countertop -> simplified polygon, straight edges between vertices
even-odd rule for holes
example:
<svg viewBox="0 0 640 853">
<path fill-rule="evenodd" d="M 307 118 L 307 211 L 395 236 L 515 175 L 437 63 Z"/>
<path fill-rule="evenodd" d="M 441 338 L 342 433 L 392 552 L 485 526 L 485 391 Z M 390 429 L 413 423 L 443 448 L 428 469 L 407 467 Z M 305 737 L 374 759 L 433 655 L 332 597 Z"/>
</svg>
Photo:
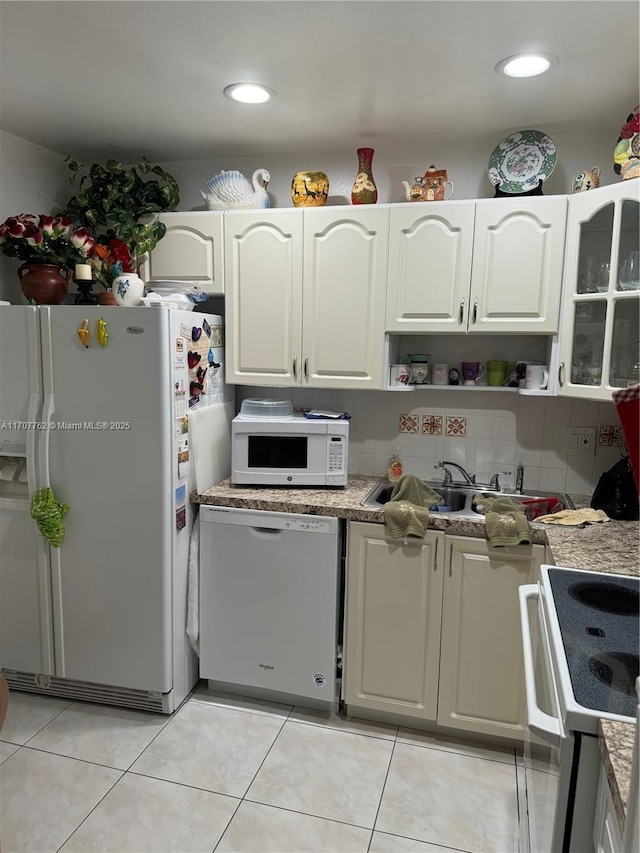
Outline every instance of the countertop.
<svg viewBox="0 0 640 853">
<path fill-rule="evenodd" d="M 379 478 L 358 475 L 349 477 L 348 485 L 344 489 L 243 487 L 232 485 L 227 478 L 201 494 L 193 493 L 190 498 L 194 503 L 338 517 L 354 521 L 385 522 L 382 508 L 361 506 L 361 502 Z M 571 528 L 547 525 L 533 525 L 532 543 L 549 545 L 555 565 L 589 570 L 634 575 L 640 575 L 638 555 L 640 525 L 636 522 L 612 521 L 580 528 Z M 429 528 L 457 535 L 486 538 L 486 528 L 483 516 L 461 519 L 456 516 L 432 513 L 429 522 Z M 589 496 L 572 495 L 576 507 L 589 506 Z"/>
<path fill-rule="evenodd" d="M 361 506 L 361 502 L 379 478 L 368 476 L 351 476 L 345 489 L 240 487 L 232 485 L 227 478 L 201 494 L 192 493 L 191 500 L 195 503 L 336 517 L 354 521 L 384 523 L 383 509 Z M 532 542 L 550 547 L 552 564 L 594 571 L 634 575 L 640 575 L 638 554 L 640 525 L 636 522 L 611 521 L 575 528 L 533 524 Z M 634 725 L 602 720 L 599 742 L 619 823 L 623 834 L 631 774 Z M 455 517 L 431 513 L 428 528 L 456 535 L 486 538 L 485 517 L 459 519 Z M 589 496 L 571 495 L 576 508 L 589 506 Z"/>
<path fill-rule="evenodd" d="M 600 720 L 598 736 L 601 755 L 621 833 L 623 837 L 630 789 L 635 730 L 635 724 L 606 720 Z"/>
</svg>

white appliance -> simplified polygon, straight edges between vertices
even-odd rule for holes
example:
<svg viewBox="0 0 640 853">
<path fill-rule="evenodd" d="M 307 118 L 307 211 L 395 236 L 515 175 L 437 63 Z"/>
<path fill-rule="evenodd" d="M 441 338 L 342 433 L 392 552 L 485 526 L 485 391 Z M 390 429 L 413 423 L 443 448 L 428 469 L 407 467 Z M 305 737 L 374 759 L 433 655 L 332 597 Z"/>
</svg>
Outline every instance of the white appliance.
<svg viewBox="0 0 640 853">
<path fill-rule="evenodd" d="M 0 666 L 11 687 L 172 713 L 197 680 L 197 661 L 186 636 L 187 573 L 191 517 L 187 422 L 189 414 L 207 406 L 213 410 L 229 436 L 214 464 L 221 480 L 230 472 L 230 422 L 234 408 L 222 379 L 224 357 L 221 316 L 154 308 L 106 308 L 67 305 L 54 307 L 0 306 L 0 460 L 17 462 L 25 481 L 0 479 Z M 47 486 L 71 508 L 65 518 L 66 534 L 60 547 L 49 547 L 30 515 L 30 499 L 35 489 Z M 98 318 L 107 321 L 108 343 L 102 347 L 96 337 Z M 86 320 L 91 338 L 86 348 L 77 333 Z"/>
<path fill-rule="evenodd" d="M 290 415 L 275 417 L 247 415 L 242 412 L 232 420 L 232 462 L 231 483 L 238 484 L 311 487 L 316 486 L 346 487 L 348 474 L 348 450 L 349 424 L 348 420 L 318 418 Z"/>
<path fill-rule="evenodd" d="M 522 849 L 536 853 L 592 853 L 594 816 L 600 763 L 597 735 L 598 723 L 601 718 L 633 723 L 636 711 L 634 685 L 638 670 L 639 622 L 638 608 L 640 579 L 632 576 L 584 571 L 563 567 L 542 566 L 540 583 L 520 587 L 520 607 L 523 635 L 528 731 L 525 741 L 525 765 L 528 820 L 520 820 L 525 833 Z"/>
<path fill-rule="evenodd" d="M 322 708 L 331 707 L 336 701 L 339 587 L 341 556 L 338 518 L 226 508 L 203 505 L 200 511 L 200 674 L 225 691 Z"/>
</svg>

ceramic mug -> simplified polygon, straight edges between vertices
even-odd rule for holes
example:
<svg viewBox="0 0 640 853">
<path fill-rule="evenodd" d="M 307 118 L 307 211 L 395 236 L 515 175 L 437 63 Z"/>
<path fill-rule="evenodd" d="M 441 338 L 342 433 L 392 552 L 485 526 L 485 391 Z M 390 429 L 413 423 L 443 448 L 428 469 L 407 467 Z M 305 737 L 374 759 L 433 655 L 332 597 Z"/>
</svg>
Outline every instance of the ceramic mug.
<svg viewBox="0 0 640 853">
<path fill-rule="evenodd" d="M 526 367 L 525 384 L 525 390 L 541 390 L 547 388 L 549 377 L 547 366 L 538 364 L 531 364 Z"/>
<path fill-rule="evenodd" d="M 517 376 L 518 382 L 518 387 L 523 388 L 525 387 L 526 371 L 528 366 L 536 364 L 536 362 L 528 361 L 517 361 L 515 367 L 515 371 Z"/>
<path fill-rule="evenodd" d="M 434 363 L 432 370 L 432 385 L 449 385 L 449 371 L 450 367 L 449 364 L 439 363 Z"/>
<path fill-rule="evenodd" d="M 428 384 L 428 362 L 411 362 L 410 367 L 410 385 L 417 385 Z"/>
<path fill-rule="evenodd" d="M 491 360 L 487 362 L 488 386 L 502 386 L 505 382 L 507 377 L 508 363 L 507 361 L 499 360 Z"/>
<path fill-rule="evenodd" d="M 465 385 L 476 385 L 478 379 L 482 378 L 485 374 L 487 370 L 487 366 L 486 363 L 474 362 L 462 362 L 462 372 Z"/>
<path fill-rule="evenodd" d="M 406 386 L 409 384 L 410 374 L 409 364 L 392 364 L 390 367 L 390 386 Z"/>
</svg>

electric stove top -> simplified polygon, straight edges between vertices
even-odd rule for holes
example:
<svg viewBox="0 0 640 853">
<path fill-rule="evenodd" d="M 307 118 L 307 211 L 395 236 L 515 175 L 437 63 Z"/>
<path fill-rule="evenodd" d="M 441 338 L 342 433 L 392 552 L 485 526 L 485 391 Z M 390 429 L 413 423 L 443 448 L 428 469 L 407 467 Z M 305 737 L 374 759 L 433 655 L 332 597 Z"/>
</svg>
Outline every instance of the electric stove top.
<svg viewBox="0 0 640 853">
<path fill-rule="evenodd" d="M 547 572 L 570 678 L 572 690 L 577 703 L 585 708 L 608 714 L 635 717 L 637 705 L 635 681 L 639 674 L 640 632 L 640 578 L 548 567 Z"/>
</svg>

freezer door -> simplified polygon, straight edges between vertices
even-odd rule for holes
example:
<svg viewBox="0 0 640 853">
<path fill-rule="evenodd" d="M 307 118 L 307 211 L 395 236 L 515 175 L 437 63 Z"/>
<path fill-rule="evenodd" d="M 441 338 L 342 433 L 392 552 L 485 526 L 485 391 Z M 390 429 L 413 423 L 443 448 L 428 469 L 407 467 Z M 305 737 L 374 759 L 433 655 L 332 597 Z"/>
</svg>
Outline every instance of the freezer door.
<svg viewBox="0 0 640 853">
<path fill-rule="evenodd" d="M 42 308 L 44 417 L 57 425 L 47 431 L 40 455 L 41 476 L 48 479 L 58 499 L 70 505 L 62 547 L 51 549 L 56 674 L 61 677 L 108 685 L 166 693 L 172 688 L 171 641 L 172 610 L 171 603 L 172 504 L 169 359 L 167 349 L 167 311 L 138 308 L 102 308 L 68 306 Z M 106 320 L 109 336 L 107 347 L 95 340 L 98 318 Z M 89 348 L 83 346 L 76 332 L 86 318 L 91 336 Z"/>
<path fill-rule="evenodd" d="M 54 673 L 50 577 L 48 565 L 48 549 L 30 516 L 28 500 L 11 500 L 0 497 L 0 665 L 3 669 L 38 674 L 50 674 Z"/>
</svg>

